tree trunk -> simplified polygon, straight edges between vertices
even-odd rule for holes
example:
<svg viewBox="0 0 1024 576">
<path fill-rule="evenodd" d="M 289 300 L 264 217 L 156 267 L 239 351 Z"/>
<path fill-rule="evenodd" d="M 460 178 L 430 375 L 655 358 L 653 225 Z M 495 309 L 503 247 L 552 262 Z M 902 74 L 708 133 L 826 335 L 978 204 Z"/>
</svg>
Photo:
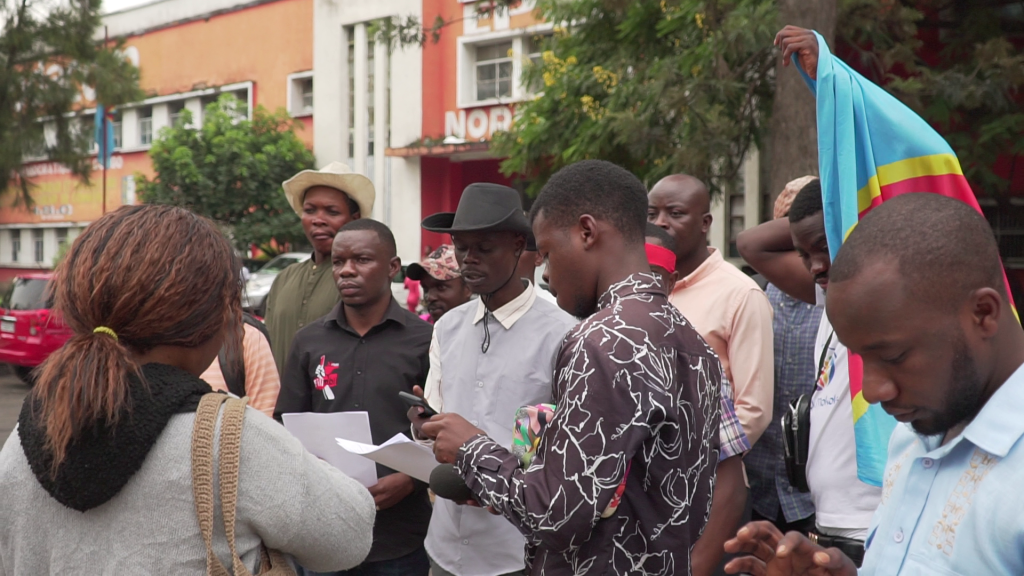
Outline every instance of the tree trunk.
<svg viewBox="0 0 1024 576">
<path fill-rule="evenodd" d="M 768 191 L 773 202 L 789 181 L 805 175 L 818 175 L 818 167 L 815 99 L 794 66 L 783 68 L 780 57 L 776 70 L 776 90 L 773 105 L 769 142 L 770 174 Z M 818 31 L 832 47 L 837 15 L 837 0 L 778 0 L 780 25 L 790 24 Z M 769 206 L 767 211 L 769 218 L 772 212 Z"/>
</svg>

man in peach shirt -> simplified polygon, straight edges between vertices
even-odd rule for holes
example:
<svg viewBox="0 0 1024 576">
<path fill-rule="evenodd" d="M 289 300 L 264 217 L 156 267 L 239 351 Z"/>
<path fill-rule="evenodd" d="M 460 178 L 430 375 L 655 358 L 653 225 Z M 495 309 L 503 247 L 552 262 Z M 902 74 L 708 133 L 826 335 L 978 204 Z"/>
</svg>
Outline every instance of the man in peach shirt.
<svg viewBox="0 0 1024 576">
<path fill-rule="evenodd" d="M 280 379 L 269 342 L 260 330 L 248 323 L 243 323 L 244 331 L 242 342 L 242 363 L 244 367 L 244 384 L 245 394 L 249 399 L 248 405 L 272 417 L 280 389 Z M 215 358 L 212 364 L 201 376 L 214 390 L 229 391 L 219 358 Z"/>
<path fill-rule="evenodd" d="M 706 187 L 699 179 L 679 173 L 662 179 L 650 190 L 648 216 L 649 221 L 667 230 L 676 240 L 677 268 L 680 277 L 669 299 L 680 310 L 718 355 L 728 378 L 733 386 L 736 410 L 745 434 L 752 444 L 756 443 L 772 419 L 774 375 L 772 310 L 766 295 L 754 281 L 733 265 L 725 261 L 721 253 L 707 246 L 706 236 L 712 220 L 710 213 L 710 197 Z"/>
<path fill-rule="evenodd" d="M 774 338 L 771 307 L 766 295 L 753 280 L 724 259 L 718 251 L 707 246 L 706 236 L 712 221 L 708 189 L 700 180 L 687 175 L 678 174 L 666 177 L 657 183 L 649 192 L 648 221 L 664 229 L 674 238 L 677 258 L 676 269 L 681 279 L 675 285 L 669 299 L 718 355 L 724 374 L 732 385 L 735 410 L 744 433 L 752 446 L 771 423 L 774 394 Z M 692 557 L 693 575 L 706 576 L 716 573 L 724 541 L 721 535 L 738 526 L 744 516 L 747 492 L 741 458 L 737 456 L 719 463 L 712 508 L 704 534 L 694 547 Z"/>
</svg>

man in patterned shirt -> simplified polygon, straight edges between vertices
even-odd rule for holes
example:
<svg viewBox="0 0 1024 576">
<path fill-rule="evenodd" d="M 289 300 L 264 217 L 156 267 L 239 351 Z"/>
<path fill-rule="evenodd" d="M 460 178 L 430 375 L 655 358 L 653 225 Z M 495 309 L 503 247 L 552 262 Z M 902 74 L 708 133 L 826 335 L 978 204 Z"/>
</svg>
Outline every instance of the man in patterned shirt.
<svg viewBox="0 0 1024 576">
<path fill-rule="evenodd" d="M 723 377 L 721 408 L 720 439 L 721 445 L 711 512 L 704 532 L 694 547 L 691 555 L 692 571 L 695 576 L 704 576 L 714 573 L 721 564 L 724 554 L 723 544 L 733 536 L 743 519 L 747 497 L 747 489 L 743 466 L 743 456 L 751 449 L 751 445 L 742 428 L 732 398 L 732 388 L 727 379 Z M 674 286 L 677 274 L 675 266 L 674 239 L 666 230 L 648 221 L 645 240 L 649 263 L 653 271 L 660 277 L 663 291 L 668 298 Z"/>
<path fill-rule="evenodd" d="M 690 574 L 690 550 L 702 532 L 708 514 L 719 447 L 721 365 L 714 353 L 664 295 L 647 262 L 644 245 L 647 202 L 645 186 L 625 169 L 603 161 L 582 161 L 561 170 L 550 179 L 535 202 L 531 216 L 540 253 L 547 258 L 550 283 L 561 307 L 584 320 L 567 335 L 557 358 L 553 394 L 557 409 L 528 468 L 522 469 L 518 457 L 455 414 L 440 414 L 423 426 L 423 432 L 435 438 L 434 450 L 440 462 L 453 462 L 480 503 L 505 517 L 527 537 L 526 563 L 531 574 Z M 624 478 L 625 487 L 617 507 L 608 508 Z"/>
</svg>

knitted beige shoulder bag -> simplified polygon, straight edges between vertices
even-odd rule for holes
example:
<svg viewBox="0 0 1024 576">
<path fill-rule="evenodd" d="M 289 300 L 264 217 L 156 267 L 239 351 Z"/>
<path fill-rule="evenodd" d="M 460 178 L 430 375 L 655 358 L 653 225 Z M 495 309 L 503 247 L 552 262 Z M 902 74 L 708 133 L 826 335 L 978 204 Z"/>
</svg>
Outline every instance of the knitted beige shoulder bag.
<svg viewBox="0 0 1024 576">
<path fill-rule="evenodd" d="M 221 393 L 204 394 L 197 410 L 193 431 L 191 452 L 193 492 L 201 533 L 207 550 L 207 576 L 252 576 L 236 551 L 235 536 L 235 520 L 238 484 L 241 434 L 247 398 L 237 399 Z M 214 516 L 213 473 L 213 446 L 217 419 L 221 403 L 225 404 L 221 424 L 219 450 L 219 473 L 221 501 L 226 538 L 232 555 L 232 570 L 228 570 L 215 555 L 212 545 Z M 295 573 L 279 551 L 269 549 L 261 543 L 260 550 L 260 570 L 257 576 L 295 576 Z"/>
</svg>

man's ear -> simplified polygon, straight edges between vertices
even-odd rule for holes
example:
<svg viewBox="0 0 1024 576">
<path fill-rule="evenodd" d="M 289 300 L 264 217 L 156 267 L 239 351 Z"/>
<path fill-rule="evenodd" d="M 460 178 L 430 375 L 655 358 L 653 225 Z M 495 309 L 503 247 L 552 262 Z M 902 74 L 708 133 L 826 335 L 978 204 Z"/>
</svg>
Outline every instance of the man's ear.
<svg viewBox="0 0 1024 576">
<path fill-rule="evenodd" d="M 993 338 L 998 331 L 999 324 L 1004 314 L 1008 313 L 1009 308 L 1005 304 L 1003 299 L 997 290 L 988 287 L 975 290 L 970 296 L 968 302 L 971 323 L 979 336 L 984 339 Z"/>
<path fill-rule="evenodd" d="M 600 233 L 598 223 L 594 217 L 588 214 L 582 214 L 578 221 L 579 234 L 581 239 L 584 250 L 588 250 L 594 246 L 598 240 Z"/>
<path fill-rule="evenodd" d="M 711 213 L 705 213 L 702 218 L 702 230 L 706 237 L 709 231 L 713 221 L 713 217 Z"/>
<path fill-rule="evenodd" d="M 401 270 L 401 258 L 397 257 L 392 258 L 389 264 L 389 280 L 393 282 L 395 278 Z"/>
</svg>

